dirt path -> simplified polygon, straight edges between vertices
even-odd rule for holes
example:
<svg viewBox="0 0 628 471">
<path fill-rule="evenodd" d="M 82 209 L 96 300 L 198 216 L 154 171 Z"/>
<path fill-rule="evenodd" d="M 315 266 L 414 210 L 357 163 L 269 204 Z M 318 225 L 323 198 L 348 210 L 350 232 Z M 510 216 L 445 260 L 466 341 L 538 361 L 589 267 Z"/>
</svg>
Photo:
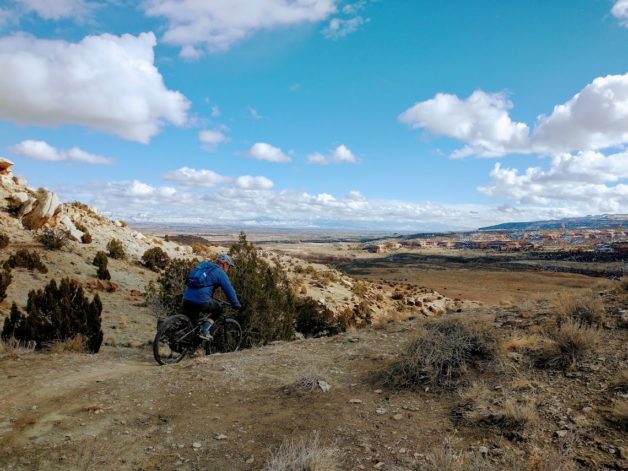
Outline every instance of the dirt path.
<svg viewBox="0 0 628 471">
<path fill-rule="evenodd" d="M 429 447 L 451 428 L 446 403 L 435 397 L 429 401 L 411 394 L 392 395 L 378 392 L 373 380 L 377 373 L 399 350 L 416 326 L 408 322 L 380 330 L 362 331 L 333 338 L 285 343 L 233 354 L 193 358 L 173 367 L 157 367 L 147 350 L 140 353 L 103 352 L 97 355 L 56 354 L 25 354 L 16 360 L 4 360 L 0 365 L 3 388 L 0 397 L 0 468 L 17 469 L 172 469 L 260 469 L 272 450 L 287 437 L 306 437 L 317 431 L 325 442 L 334 442 L 343 450 L 343 462 L 370 467 L 381 460 L 391 463 L 413 460 L 413 454 Z M 331 386 L 331 392 L 287 393 L 282 387 L 311 372 L 322 376 Z M 215 440 L 214 434 L 227 435 L 225 440 Z M 349 403 L 356 398 L 362 403 Z"/>
</svg>

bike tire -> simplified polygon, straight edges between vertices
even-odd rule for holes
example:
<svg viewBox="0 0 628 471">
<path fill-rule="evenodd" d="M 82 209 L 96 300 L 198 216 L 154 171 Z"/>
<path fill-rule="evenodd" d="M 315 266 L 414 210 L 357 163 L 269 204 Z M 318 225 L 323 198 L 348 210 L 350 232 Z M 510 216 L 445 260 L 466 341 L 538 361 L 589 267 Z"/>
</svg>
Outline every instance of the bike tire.
<svg viewBox="0 0 628 471">
<path fill-rule="evenodd" d="M 182 315 L 175 315 L 167 318 L 161 324 L 153 341 L 153 349 L 154 357 L 158 364 L 162 365 L 175 364 L 181 361 L 188 352 L 189 346 L 187 341 L 181 339 L 180 336 L 187 333 L 192 335 L 193 327 L 189 317 Z"/>
<path fill-rule="evenodd" d="M 242 340 L 242 330 L 240 324 L 234 319 L 226 319 L 213 328 L 211 332 L 213 339 L 210 341 L 205 342 L 205 346 L 206 354 L 219 353 L 227 353 L 236 351 L 240 348 Z"/>
</svg>

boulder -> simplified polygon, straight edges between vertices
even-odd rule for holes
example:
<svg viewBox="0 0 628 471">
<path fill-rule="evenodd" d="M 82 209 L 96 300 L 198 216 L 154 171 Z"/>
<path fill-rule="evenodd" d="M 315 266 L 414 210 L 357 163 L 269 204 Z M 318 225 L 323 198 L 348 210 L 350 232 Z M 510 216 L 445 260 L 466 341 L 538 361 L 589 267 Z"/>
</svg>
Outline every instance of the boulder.
<svg viewBox="0 0 628 471">
<path fill-rule="evenodd" d="M 36 195 L 37 203 L 34 207 L 33 210 L 25 214 L 22 219 L 23 225 L 28 229 L 34 230 L 42 227 L 51 218 L 57 213 L 60 208 L 60 201 L 56 194 L 45 189 L 40 189 Z"/>
<path fill-rule="evenodd" d="M 73 222 L 68 215 L 64 215 L 60 217 L 58 222 L 62 227 L 63 225 L 69 234 L 69 238 L 81 243 L 84 232 L 78 230 Z"/>
<path fill-rule="evenodd" d="M 0 158 L 0 175 L 8 175 L 11 173 L 10 166 L 11 168 L 14 164 L 13 162 L 5 158 L 1 157 Z"/>
<path fill-rule="evenodd" d="M 18 217 L 21 218 L 32 211 L 37 202 L 37 200 L 36 199 L 32 197 L 28 197 L 28 199 L 22 203 L 18 212 Z"/>
<path fill-rule="evenodd" d="M 22 204 L 29 200 L 30 196 L 25 192 L 16 192 L 11 195 L 17 201 Z"/>
</svg>

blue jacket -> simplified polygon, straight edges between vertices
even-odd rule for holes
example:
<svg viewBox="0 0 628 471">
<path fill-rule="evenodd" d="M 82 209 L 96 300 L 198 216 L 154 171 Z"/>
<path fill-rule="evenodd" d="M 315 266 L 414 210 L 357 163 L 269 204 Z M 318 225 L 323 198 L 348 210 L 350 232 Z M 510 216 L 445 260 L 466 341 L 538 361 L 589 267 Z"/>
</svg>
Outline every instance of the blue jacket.
<svg viewBox="0 0 628 471">
<path fill-rule="evenodd" d="M 227 275 L 218 265 L 211 263 L 214 269 L 208 272 L 208 277 L 210 284 L 210 286 L 196 289 L 187 287 L 183 295 L 183 300 L 202 304 L 211 303 L 213 299 L 213 294 L 216 287 L 220 287 L 222 289 L 231 305 L 235 308 L 240 308 L 241 306 L 234 289 Z"/>
</svg>

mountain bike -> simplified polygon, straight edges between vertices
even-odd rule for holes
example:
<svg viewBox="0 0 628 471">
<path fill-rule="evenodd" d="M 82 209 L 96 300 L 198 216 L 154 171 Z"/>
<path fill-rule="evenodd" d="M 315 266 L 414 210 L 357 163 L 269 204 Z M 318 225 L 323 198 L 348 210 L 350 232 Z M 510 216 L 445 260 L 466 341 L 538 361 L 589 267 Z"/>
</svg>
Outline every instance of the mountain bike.
<svg viewBox="0 0 628 471">
<path fill-rule="evenodd" d="M 219 353 L 225 353 L 237 351 L 240 347 L 242 339 L 242 330 L 239 323 L 234 319 L 222 313 L 213 325 L 210 331 L 212 340 L 203 340 L 199 336 L 202 326 L 210 316 L 209 314 L 201 317 L 195 326 L 187 316 L 181 314 L 168 317 L 160 325 L 153 342 L 153 349 L 154 357 L 158 364 L 165 365 L 179 363 L 186 355 L 195 353 L 202 345 L 206 354 Z"/>
</svg>

